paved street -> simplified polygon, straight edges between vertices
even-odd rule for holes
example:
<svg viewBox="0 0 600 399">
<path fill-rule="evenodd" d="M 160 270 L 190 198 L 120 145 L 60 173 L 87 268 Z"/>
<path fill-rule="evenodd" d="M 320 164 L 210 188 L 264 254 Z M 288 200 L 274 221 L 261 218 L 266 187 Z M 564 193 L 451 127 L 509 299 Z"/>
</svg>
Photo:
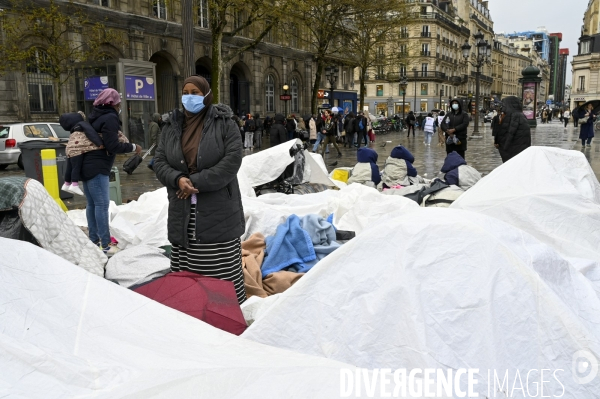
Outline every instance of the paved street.
<svg viewBox="0 0 600 399">
<path fill-rule="evenodd" d="M 444 147 L 439 147 L 433 143 L 431 147 L 426 147 L 423 143 L 423 132 L 417 130 L 417 137 L 406 138 L 405 134 L 394 133 L 377 137 L 373 147 L 379 154 L 379 165 L 382 166 L 393 147 L 399 144 L 406 146 L 415 156 L 415 165 L 420 175 L 430 178 L 437 175 L 445 157 Z M 571 123 L 566 130 L 557 120 L 549 124 L 541 124 L 532 131 L 533 145 L 548 146 L 581 151 L 581 145 L 578 139 L 579 129 L 574 129 Z M 488 173 L 501 164 L 500 156 L 494 147 L 489 124 L 484 129 L 480 129 L 484 138 L 469 141 L 466 155 L 468 163 L 484 174 Z M 116 164 L 121 171 L 122 198 L 124 202 L 136 199 L 143 193 L 161 187 L 153 172 L 146 167 L 147 161 L 140 166 L 131 176 L 122 171 L 122 164 L 128 157 L 118 155 Z M 335 151 L 325 157 L 327 166 L 337 160 L 339 166 L 353 166 L 356 162 L 356 151 L 341 147 L 344 156 L 338 160 L 335 155 Z M 586 148 L 583 152 L 591 164 L 597 176 L 600 180 L 600 146 L 595 140 L 590 148 Z M 64 202 L 69 209 L 76 209 L 85 207 L 85 197 L 77 197 Z M 9 176 L 21 176 L 25 174 L 15 164 L 0 172 L 0 177 Z M 245 151 L 245 155 L 250 155 L 251 151 Z M 387 141 L 385 148 L 381 146 Z"/>
</svg>

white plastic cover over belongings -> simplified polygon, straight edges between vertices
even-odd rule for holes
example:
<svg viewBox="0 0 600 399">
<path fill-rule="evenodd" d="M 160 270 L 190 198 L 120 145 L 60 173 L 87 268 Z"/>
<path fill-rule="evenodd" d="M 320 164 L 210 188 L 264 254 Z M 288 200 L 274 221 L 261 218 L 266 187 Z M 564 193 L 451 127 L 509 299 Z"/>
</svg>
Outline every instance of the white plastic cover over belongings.
<svg viewBox="0 0 600 399">
<path fill-rule="evenodd" d="M 539 240 L 551 246 L 566 257 L 579 258 L 580 270 L 594 282 L 600 295 L 600 214 L 600 185 L 586 158 L 581 152 L 545 147 L 530 147 L 496 169 L 480 181 L 452 204 L 450 208 L 463 209 L 488 215 L 506 222 L 533 235 Z"/>
<path fill-rule="evenodd" d="M 271 148 L 243 157 L 241 167 L 238 174 L 242 196 L 256 197 L 253 188 L 271 182 L 277 179 L 294 160 L 289 152 L 292 146 L 303 143 L 300 140 L 294 139 Z M 305 159 L 304 182 L 323 184 L 334 187 L 336 185 L 329 179 L 327 170 L 323 161 L 320 155 L 310 153 L 309 151 L 304 151 Z"/>
<path fill-rule="evenodd" d="M 586 384 L 577 384 L 572 373 L 573 358 L 582 350 L 592 358 L 600 359 L 600 301 L 585 278 L 554 250 L 523 231 L 491 217 L 470 212 L 438 208 L 420 208 L 385 218 L 328 256 L 280 297 L 242 336 L 261 343 L 347 362 L 366 368 L 476 369 L 477 391 L 481 398 L 488 394 L 487 384 L 497 372 L 501 381 L 507 371 L 511 393 L 515 379 L 517 387 L 525 385 L 534 393 L 540 382 L 540 369 L 551 369 L 556 378 L 546 372 L 545 395 L 561 396 L 573 399 L 593 399 L 600 391 L 600 377 Z M 466 381 L 461 380 L 462 389 L 466 389 Z"/>
<path fill-rule="evenodd" d="M 89 273 L 46 251 L 27 243 L 0 238 L 0 323 L 2 330 L 0 340 L 0 396 L 24 398 L 117 398 L 128 397 L 229 399 L 234 398 L 334 398 L 340 395 L 340 369 L 355 370 L 352 366 L 327 359 L 309 356 L 262 345 L 234 336 L 136 293 Z"/>
<path fill-rule="evenodd" d="M 164 251 L 162 249 L 145 245 L 139 245 L 118 252 L 110 258 L 106 265 L 105 278 L 127 288 L 139 285 L 165 275 L 170 272 L 170 259 L 163 255 Z"/>
</svg>

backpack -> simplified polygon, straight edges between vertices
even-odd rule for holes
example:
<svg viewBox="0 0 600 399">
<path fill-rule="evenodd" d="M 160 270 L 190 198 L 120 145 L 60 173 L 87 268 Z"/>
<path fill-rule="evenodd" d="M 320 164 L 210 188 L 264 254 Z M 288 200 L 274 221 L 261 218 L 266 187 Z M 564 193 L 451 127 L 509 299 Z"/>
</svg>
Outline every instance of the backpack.
<svg viewBox="0 0 600 399">
<path fill-rule="evenodd" d="M 363 118 L 360 118 L 358 126 L 360 130 L 364 130 L 365 127 L 363 123 Z"/>
<path fill-rule="evenodd" d="M 248 127 L 249 131 L 253 132 L 256 131 L 256 123 L 254 119 L 250 119 L 249 121 L 248 119 Z"/>
</svg>

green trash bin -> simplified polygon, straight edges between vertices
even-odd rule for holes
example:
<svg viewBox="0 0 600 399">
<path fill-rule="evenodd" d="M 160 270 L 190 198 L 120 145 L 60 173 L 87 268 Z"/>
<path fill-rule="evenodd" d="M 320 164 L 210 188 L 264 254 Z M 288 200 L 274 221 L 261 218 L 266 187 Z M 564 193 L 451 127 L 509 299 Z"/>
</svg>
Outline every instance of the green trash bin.
<svg viewBox="0 0 600 399">
<path fill-rule="evenodd" d="M 113 166 L 110 173 L 109 180 L 109 188 L 110 200 L 114 201 L 118 205 L 122 205 L 122 197 L 120 181 L 119 169 Z"/>
<path fill-rule="evenodd" d="M 60 190 L 64 182 L 64 176 L 67 166 L 66 145 L 69 139 L 60 139 L 59 141 L 41 140 L 30 140 L 19 144 L 18 146 L 21 151 L 23 164 L 26 177 L 34 179 L 44 184 L 42 164 L 41 154 L 41 150 L 46 149 L 54 149 L 56 152 L 56 159 L 59 183 L 60 199 L 72 199 L 74 194 Z"/>
</svg>

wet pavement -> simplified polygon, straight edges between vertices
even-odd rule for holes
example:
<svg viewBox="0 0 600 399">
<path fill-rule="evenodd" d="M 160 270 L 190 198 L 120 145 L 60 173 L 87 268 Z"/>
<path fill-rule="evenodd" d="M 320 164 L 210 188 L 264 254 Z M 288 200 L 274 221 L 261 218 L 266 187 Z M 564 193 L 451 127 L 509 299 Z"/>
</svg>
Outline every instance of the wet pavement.
<svg viewBox="0 0 600 399">
<path fill-rule="evenodd" d="M 394 133 L 376 136 L 376 141 L 370 146 L 379 153 L 378 163 L 381 168 L 394 146 L 401 144 L 408 148 L 415 157 L 414 165 L 420 175 L 425 177 L 432 178 L 438 174 L 446 155 L 444 147 L 437 145 L 436 136 L 432 139 L 432 145 L 428 147 L 423 144 L 424 136 L 423 131 L 416 131 L 416 137 L 407 138 L 405 133 Z M 532 129 L 532 145 L 555 147 L 572 150 L 582 151 L 590 163 L 598 179 L 600 179 L 600 145 L 594 140 L 591 148 L 581 149 L 581 142 L 578 138 L 580 128 L 574 129 L 571 122 L 566 130 L 559 121 L 554 121 L 548 124 L 539 124 L 536 129 Z M 120 173 L 122 197 L 124 203 L 138 198 L 141 194 L 162 187 L 153 172 L 146 167 L 151 157 L 147 158 L 131 176 L 122 171 L 122 166 L 128 155 L 118 155 L 115 165 L 119 167 Z M 469 140 L 466 155 L 467 162 L 483 174 L 487 174 L 500 165 L 501 161 L 498 151 L 494 148 L 489 123 L 479 129 L 484 138 Z M 340 145 L 343 156 L 338 159 L 334 150 L 324 158 L 330 171 L 336 167 L 350 167 L 356 164 L 356 150 L 345 148 Z M 86 204 L 85 197 L 77 196 L 71 200 L 65 200 L 66 206 L 70 209 L 77 209 L 84 208 Z M 0 177 L 13 176 L 24 176 L 24 172 L 15 165 L 11 165 L 5 170 L 0 172 Z M 244 150 L 245 157 L 253 153 L 248 150 Z M 337 166 L 328 166 L 337 161 Z M 268 139 L 263 139 L 263 143 L 268 143 Z"/>
</svg>

